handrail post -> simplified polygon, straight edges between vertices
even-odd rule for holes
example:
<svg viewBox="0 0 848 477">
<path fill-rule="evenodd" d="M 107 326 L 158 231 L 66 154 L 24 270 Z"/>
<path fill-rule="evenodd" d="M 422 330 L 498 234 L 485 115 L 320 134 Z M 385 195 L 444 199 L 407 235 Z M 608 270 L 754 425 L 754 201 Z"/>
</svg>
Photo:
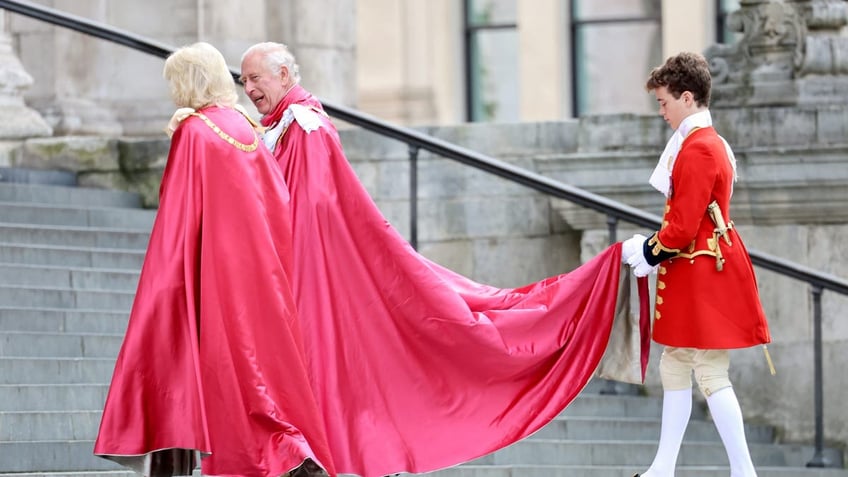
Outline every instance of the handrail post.
<svg viewBox="0 0 848 477">
<path fill-rule="evenodd" d="M 410 144 L 408 149 L 409 153 L 410 167 L 410 244 L 416 251 L 418 247 L 418 234 L 417 227 L 418 223 L 417 216 L 417 208 L 418 210 L 417 197 L 418 181 L 417 177 L 418 167 L 417 168 L 418 154 L 420 149 L 418 146 Z"/>
<path fill-rule="evenodd" d="M 617 241 L 617 233 L 618 217 L 610 214 L 606 216 L 606 221 L 608 229 L 608 240 L 610 246 Z M 615 380 L 605 379 L 603 387 L 600 389 L 599 393 L 603 395 L 615 395 L 619 394 Z"/>
<path fill-rule="evenodd" d="M 822 336 L 821 297 L 823 289 L 820 285 L 812 284 L 811 291 L 813 304 L 814 332 L 814 394 L 815 416 L 815 453 L 813 457 L 806 465 L 808 467 L 829 467 L 830 463 L 823 453 L 824 441 L 823 396 L 823 375 Z"/>
<path fill-rule="evenodd" d="M 607 215 L 606 221 L 608 229 L 609 246 L 617 242 L 617 227 L 619 219 L 613 215 Z"/>
</svg>

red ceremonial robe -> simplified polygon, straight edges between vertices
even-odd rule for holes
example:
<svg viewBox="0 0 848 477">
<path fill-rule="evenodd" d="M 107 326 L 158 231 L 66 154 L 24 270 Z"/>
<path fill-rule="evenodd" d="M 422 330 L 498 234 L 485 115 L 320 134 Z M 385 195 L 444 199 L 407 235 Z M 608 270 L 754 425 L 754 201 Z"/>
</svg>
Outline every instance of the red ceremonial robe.
<svg viewBox="0 0 848 477">
<path fill-rule="evenodd" d="M 94 450 L 95 454 L 109 458 L 148 475 L 183 475 L 196 466 L 195 453 L 210 454 L 202 459 L 203 475 L 280 476 L 310 457 L 334 474 L 322 421 L 307 374 L 300 326 L 291 292 L 292 260 L 289 203 L 280 168 L 262 144 L 249 153 L 225 141 L 226 134 L 249 149 L 256 139 L 254 130 L 242 115 L 230 109 L 210 107 L 201 111 L 224 132 L 221 136 L 195 115 L 183 121 L 175 132 L 160 189 L 160 205 L 151 234 L 126 335 L 117 362 Z"/>
<path fill-rule="evenodd" d="M 503 289 L 473 282 L 420 256 L 385 220 L 347 162 L 335 128 L 322 113 L 321 103 L 298 85 L 287 94 L 276 115 L 295 103 L 312 109 L 312 120 L 320 119 L 320 128 L 308 132 L 296 121 L 288 127 L 275 149 L 292 198 L 295 291 L 312 382 L 327 429 L 331 453 L 339 472 L 374 477 L 400 472 L 421 473 L 465 462 L 504 447 L 536 431 L 559 414 L 590 379 L 607 345 L 615 309 L 621 265 L 621 244 L 614 245 L 574 271 L 514 289 Z"/>
</svg>

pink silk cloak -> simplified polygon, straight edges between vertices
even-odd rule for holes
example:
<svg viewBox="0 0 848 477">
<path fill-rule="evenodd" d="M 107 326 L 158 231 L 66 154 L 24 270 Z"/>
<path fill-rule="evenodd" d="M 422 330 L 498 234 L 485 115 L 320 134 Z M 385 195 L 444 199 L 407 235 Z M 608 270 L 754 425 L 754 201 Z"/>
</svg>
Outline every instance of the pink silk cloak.
<svg viewBox="0 0 848 477">
<path fill-rule="evenodd" d="M 227 143 L 198 117 L 188 117 L 175 132 L 160 189 L 160 205 L 151 235 L 125 339 L 119 354 L 94 450 L 95 454 L 109 458 L 148 475 L 181 475 L 196 466 L 195 453 L 209 454 L 202 459 L 203 475 L 279 476 L 311 457 L 334 474 L 322 421 L 308 377 L 300 327 L 291 290 L 292 260 L 289 202 L 280 169 L 264 145 L 246 153 Z M 241 143 L 252 144 L 256 134 L 244 117 L 231 109 L 212 107 L 202 110 L 218 127 Z"/>
<path fill-rule="evenodd" d="M 302 326 L 312 383 L 327 429 L 330 448 L 338 472 L 374 477 L 400 472 L 423 473 L 468 461 L 525 438 L 557 416 L 588 383 L 605 350 L 613 321 L 620 274 L 620 244 L 613 245 L 576 270 L 511 290 L 479 284 L 437 265 L 415 252 L 382 216 L 346 160 L 337 133 L 327 118 L 321 115 L 322 127 L 308 133 L 296 123 L 290 125 L 275 150 L 292 198 L 294 253 L 294 291 Z M 282 101 L 322 110 L 318 101 L 298 85 Z"/>
</svg>

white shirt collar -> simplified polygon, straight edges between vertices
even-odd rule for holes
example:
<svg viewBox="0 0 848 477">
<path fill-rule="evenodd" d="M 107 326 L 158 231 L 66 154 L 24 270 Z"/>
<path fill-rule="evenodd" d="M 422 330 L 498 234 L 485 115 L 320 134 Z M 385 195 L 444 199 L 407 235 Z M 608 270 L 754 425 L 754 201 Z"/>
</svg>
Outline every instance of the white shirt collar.
<svg viewBox="0 0 848 477">
<path fill-rule="evenodd" d="M 709 110 L 705 110 L 693 114 L 683 119 L 681 123 L 668 141 L 649 180 L 651 185 L 667 197 L 669 196 L 671 173 L 673 169 L 674 163 L 684 140 L 693 129 L 701 127 L 708 127 L 712 126 L 712 120 Z M 734 166 L 735 172 L 735 160 L 731 160 Z"/>
</svg>

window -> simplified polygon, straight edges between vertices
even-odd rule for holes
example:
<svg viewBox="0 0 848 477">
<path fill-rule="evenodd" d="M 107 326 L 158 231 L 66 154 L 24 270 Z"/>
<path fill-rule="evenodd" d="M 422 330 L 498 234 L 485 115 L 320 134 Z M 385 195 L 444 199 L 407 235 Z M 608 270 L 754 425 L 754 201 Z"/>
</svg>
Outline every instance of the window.
<svg viewBox="0 0 848 477">
<path fill-rule="evenodd" d="M 469 121 L 516 121 L 519 113 L 518 82 L 518 36 L 516 24 L 516 0 L 465 0 L 466 62 L 466 116 Z"/>
<path fill-rule="evenodd" d="M 636 113 L 645 113 L 653 111 L 653 103 L 644 90 L 644 84 L 650 69 L 662 62 L 661 27 L 661 0 L 571 0 L 572 93 L 573 115 L 577 117 L 582 115 L 629 112 Z"/>
<path fill-rule="evenodd" d="M 727 18 L 728 14 L 740 8 L 739 0 L 716 0 L 717 23 L 716 34 L 716 42 L 727 44 L 733 43 L 741 36 L 741 32 L 736 32 L 728 30 L 727 25 Z"/>
</svg>

